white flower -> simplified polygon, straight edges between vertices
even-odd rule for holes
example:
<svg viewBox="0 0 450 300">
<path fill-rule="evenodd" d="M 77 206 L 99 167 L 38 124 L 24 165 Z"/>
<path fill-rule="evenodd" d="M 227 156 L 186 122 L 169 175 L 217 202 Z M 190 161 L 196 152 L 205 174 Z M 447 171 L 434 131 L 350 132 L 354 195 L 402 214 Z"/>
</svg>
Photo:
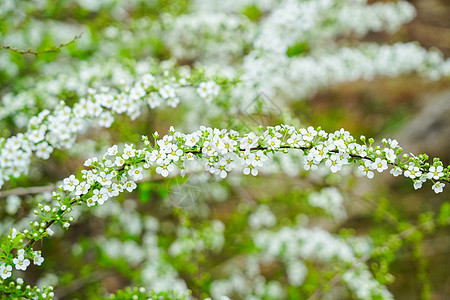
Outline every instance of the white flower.
<svg viewBox="0 0 450 300">
<path fill-rule="evenodd" d="M 136 86 L 130 90 L 130 98 L 134 100 L 137 100 L 141 98 L 146 94 L 145 90 L 141 87 L 140 86 Z"/>
<path fill-rule="evenodd" d="M 75 195 L 79 196 L 82 195 L 87 194 L 90 188 L 90 184 L 85 181 L 84 181 L 77 185 L 75 192 Z"/>
<path fill-rule="evenodd" d="M 128 107 L 126 106 L 130 104 L 129 103 L 127 96 L 124 94 L 119 94 L 117 97 L 117 99 L 113 101 L 112 108 L 111 106 L 112 111 L 116 112 L 116 113 L 120 114 L 126 111 Z"/>
<path fill-rule="evenodd" d="M 132 192 L 137 186 L 135 182 L 133 181 L 128 181 L 124 184 L 124 188 L 129 192 Z"/>
<path fill-rule="evenodd" d="M 258 170 L 251 164 L 250 164 L 244 168 L 243 172 L 245 175 L 249 175 L 250 173 L 254 176 L 257 176 L 258 174 Z"/>
<path fill-rule="evenodd" d="M 384 150 L 387 160 L 391 163 L 395 163 L 395 162 L 397 159 L 397 157 L 394 150 L 389 148 L 385 148 Z"/>
<path fill-rule="evenodd" d="M 118 184 L 113 184 L 112 186 L 113 190 L 114 188 L 120 193 L 124 191 L 125 189 L 124 185 L 121 183 L 116 183 Z M 110 197 L 117 196 L 113 194 L 111 196 L 111 192 L 110 191 Z"/>
<path fill-rule="evenodd" d="M 309 155 L 311 155 L 315 160 L 319 162 L 323 160 L 326 156 L 328 152 L 328 148 L 327 148 L 323 145 L 317 145 L 317 146 L 312 148 L 310 151 Z"/>
<path fill-rule="evenodd" d="M 397 140 L 393 139 L 392 141 L 389 137 L 388 142 L 389 144 L 392 149 L 394 149 L 398 148 L 399 145 Z"/>
<path fill-rule="evenodd" d="M 91 101 L 86 104 L 88 104 L 88 108 L 87 110 L 88 114 L 92 116 L 97 117 L 101 114 L 103 110 L 100 104 L 99 103 L 95 103 Z"/>
<path fill-rule="evenodd" d="M 155 78 L 153 75 L 149 74 L 144 74 L 141 79 L 144 87 L 145 88 L 151 87 L 149 86 L 154 82 Z"/>
<path fill-rule="evenodd" d="M 44 141 L 44 142 L 37 144 L 35 148 L 36 154 L 36 156 L 40 158 L 45 160 L 49 158 L 50 154 L 54 151 L 53 147 L 48 144 L 48 143 Z"/>
<path fill-rule="evenodd" d="M 309 170 L 314 170 L 318 169 L 319 160 L 318 162 L 310 152 L 308 155 L 304 157 L 304 168 L 307 172 Z"/>
<path fill-rule="evenodd" d="M 44 127 L 39 128 L 41 129 L 37 129 L 30 132 L 28 138 L 31 141 L 36 144 L 45 139 L 45 134 L 46 128 Z"/>
<path fill-rule="evenodd" d="M 311 126 L 310 126 L 306 129 L 303 128 L 299 130 L 302 135 L 303 140 L 311 142 L 317 134 L 318 132 Z"/>
<path fill-rule="evenodd" d="M 178 146 L 174 144 L 171 144 L 170 146 L 166 148 L 167 157 L 169 160 L 173 160 L 175 162 L 179 160 L 179 157 L 183 155 L 183 151 L 180 149 L 178 149 Z"/>
<path fill-rule="evenodd" d="M 34 255 L 33 260 L 34 264 L 40 266 L 44 260 L 44 259 L 41 255 L 40 251 L 34 251 L 33 254 Z"/>
<path fill-rule="evenodd" d="M 165 85 L 158 91 L 161 96 L 163 99 L 174 98 L 176 97 L 176 93 L 174 88 L 168 85 Z"/>
<path fill-rule="evenodd" d="M 258 173 L 258 171 L 257 167 L 263 167 L 263 162 L 268 158 L 263 154 L 264 153 L 260 150 L 255 153 L 249 152 L 249 150 L 245 151 L 247 152 L 242 153 L 242 155 L 241 160 L 243 165 L 245 166 L 243 171 L 245 175 L 247 175 L 251 173 L 255 177 Z"/>
<path fill-rule="evenodd" d="M 339 140 L 335 140 L 334 143 L 336 147 L 340 152 L 344 152 L 347 151 L 347 146 L 346 142 L 342 139 L 337 139 Z"/>
<path fill-rule="evenodd" d="M 387 161 L 378 157 L 377 157 L 372 165 L 372 168 L 378 170 L 376 171 L 380 172 L 380 173 L 388 168 L 387 163 Z"/>
<path fill-rule="evenodd" d="M 13 263 L 15 264 L 15 268 L 18 270 L 22 270 L 25 271 L 30 264 L 30 261 L 23 256 L 25 255 L 17 255 L 19 256 L 13 259 Z"/>
<path fill-rule="evenodd" d="M 213 97 L 217 96 L 219 92 L 219 86 L 213 81 L 209 81 L 207 82 L 202 82 L 200 83 L 198 89 L 197 87 L 197 92 L 201 98 L 205 99 L 208 103 L 209 102 L 211 101 Z"/>
<path fill-rule="evenodd" d="M 143 178 L 143 169 L 142 167 L 138 167 L 132 166 L 128 171 L 128 175 L 130 175 L 133 179 L 135 181 L 142 180 Z"/>
<path fill-rule="evenodd" d="M 0 275 L 3 280 L 4 280 L 10 277 L 12 273 L 11 274 L 12 268 L 12 266 L 10 265 L 6 265 L 4 262 L 0 267 Z"/>
<path fill-rule="evenodd" d="M 196 145 L 196 144 L 199 140 L 200 139 L 198 135 L 196 134 L 187 134 L 185 137 L 185 145 L 189 147 L 192 147 Z"/>
<path fill-rule="evenodd" d="M 95 157 L 91 157 L 93 158 L 89 158 L 85 161 L 84 166 L 89 167 L 90 167 L 94 164 L 98 162 L 98 159 Z"/>
<path fill-rule="evenodd" d="M 164 160 L 165 160 L 167 156 L 166 153 L 157 150 L 153 150 L 151 153 L 149 152 L 146 153 L 146 161 L 149 162 L 154 162 L 158 164 L 159 165 L 161 165 Z"/>
<path fill-rule="evenodd" d="M 125 163 L 125 159 L 121 157 L 117 156 L 115 160 L 115 165 L 119 167 L 120 167 Z"/>
<path fill-rule="evenodd" d="M 104 187 L 103 186 L 100 190 L 96 189 L 93 192 L 92 200 L 95 202 L 99 203 L 101 206 L 109 197 L 108 189 Z"/>
<path fill-rule="evenodd" d="M 151 109 L 155 109 L 155 108 L 160 106 L 163 100 L 159 95 L 155 93 L 151 93 L 149 97 L 147 98 L 147 102 L 149 106 Z"/>
<path fill-rule="evenodd" d="M 348 160 L 350 156 L 348 153 L 344 152 L 339 152 L 338 154 L 337 152 L 338 159 L 340 164 L 343 165 L 348 164 L 349 162 Z"/>
<path fill-rule="evenodd" d="M 88 207 L 90 207 L 94 205 L 95 205 L 96 202 L 95 201 L 93 198 L 94 197 L 91 197 L 87 199 L 86 202 Z"/>
<path fill-rule="evenodd" d="M 124 152 L 122 156 L 124 159 L 128 159 L 134 157 L 136 152 L 136 151 L 133 147 L 133 145 L 125 144 L 124 148 Z"/>
<path fill-rule="evenodd" d="M 168 98 L 167 101 L 167 105 L 168 105 L 173 108 L 174 108 L 179 104 L 180 100 L 180 98 L 176 97 L 171 97 L 173 98 Z"/>
<path fill-rule="evenodd" d="M 443 167 L 441 166 L 431 166 L 427 175 L 429 179 L 434 179 L 436 180 L 440 178 L 444 175 L 443 171 Z"/>
<path fill-rule="evenodd" d="M 97 120 L 98 120 L 98 125 L 100 125 L 102 127 L 109 128 L 114 121 L 114 117 L 112 115 L 109 111 L 105 111 L 101 113 Z"/>
<path fill-rule="evenodd" d="M 404 176 L 413 179 L 417 177 L 420 177 L 422 173 L 418 167 L 413 165 L 410 165 L 406 171 L 404 172 Z"/>
<path fill-rule="evenodd" d="M 83 128 L 85 124 L 85 121 L 83 119 L 75 117 L 70 120 L 69 127 L 71 131 L 75 133 L 81 131 Z"/>
<path fill-rule="evenodd" d="M 445 184 L 440 182 L 436 182 L 432 187 L 432 188 L 436 194 L 443 192 L 443 188 L 445 187 Z"/>
<path fill-rule="evenodd" d="M 108 196 L 111 198 L 112 197 L 118 196 L 121 191 L 122 190 L 120 190 L 122 186 L 117 185 L 119 184 L 114 183 L 109 187 L 107 188 L 108 192 Z"/>
<path fill-rule="evenodd" d="M 248 222 L 251 228 L 256 229 L 260 229 L 263 227 L 271 227 L 275 225 L 276 223 L 276 219 L 275 215 L 271 212 L 270 208 L 266 205 L 260 205 L 256 210 L 256 211 L 249 215 L 248 220 Z"/>
<path fill-rule="evenodd" d="M 170 160 L 167 159 L 162 162 L 162 165 L 157 167 L 156 170 L 157 173 L 164 177 L 167 177 L 171 171 L 172 172 L 174 169 L 173 163 L 172 165 L 170 161 Z"/>
<path fill-rule="evenodd" d="M 415 180 L 413 184 L 414 189 L 416 190 L 422 188 L 423 182 L 420 180 Z"/>
<path fill-rule="evenodd" d="M 75 178 L 75 176 L 74 175 L 70 175 L 69 177 L 64 179 L 63 182 L 64 185 L 63 186 L 64 190 L 72 192 L 79 183 L 79 180 Z"/>
<path fill-rule="evenodd" d="M 374 177 L 373 168 L 373 163 L 367 160 L 364 163 L 364 165 L 360 165 L 359 168 L 363 175 L 365 175 L 370 179 Z"/>
<path fill-rule="evenodd" d="M 297 134 L 298 133 L 294 133 L 288 138 L 287 143 L 292 147 L 298 148 L 304 146 L 305 144 L 305 143 L 302 138 L 302 136 Z"/>
<path fill-rule="evenodd" d="M 102 171 L 97 177 L 96 180 L 98 182 L 103 186 L 106 187 L 110 186 L 112 182 L 111 179 L 112 179 L 112 175 L 108 173 L 108 174 Z"/>
<path fill-rule="evenodd" d="M 281 140 L 276 137 L 270 137 L 272 138 L 267 138 L 266 142 L 269 148 L 272 149 L 278 149 L 280 147 L 281 141 Z"/>
<path fill-rule="evenodd" d="M 118 146 L 116 145 L 111 146 L 113 147 L 108 148 L 107 152 L 106 154 L 110 156 L 112 156 L 117 155 L 118 151 Z"/>
<path fill-rule="evenodd" d="M 207 156 L 214 156 L 218 154 L 218 153 L 215 148 L 213 143 L 210 141 L 206 141 L 203 143 L 202 152 L 203 154 Z"/>
<path fill-rule="evenodd" d="M 333 153 L 325 163 L 327 167 L 329 167 L 332 172 L 335 173 L 341 170 L 342 168 L 342 164 L 340 160 L 338 155 L 334 154 Z"/>
<path fill-rule="evenodd" d="M 259 138 L 254 132 L 250 132 L 252 133 L 247 134 L 241 139 L 241 143 L 240 145 L 241 149 L 249 149 L 254 147 L 257 145 Z"/>
<path fill-rule="evenodd" d="M 403 170 L 399 167 L 398 166 L 394 167 L 392 170 L 391 168 L 390 174 L 391 174 L 396 177 L 402 174 L 403 172 Z"/>
</svg>

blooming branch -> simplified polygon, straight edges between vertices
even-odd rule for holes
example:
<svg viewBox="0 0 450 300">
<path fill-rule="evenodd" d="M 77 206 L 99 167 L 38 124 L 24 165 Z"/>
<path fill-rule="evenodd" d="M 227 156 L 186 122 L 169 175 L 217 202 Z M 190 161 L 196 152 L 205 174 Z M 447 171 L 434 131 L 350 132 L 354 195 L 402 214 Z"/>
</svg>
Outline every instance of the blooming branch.
<svg viewBox="0 0 450 300">
<path fill-rule="evenodd" d="M 334 173 L 340 171 L 345 164 L 357 163 L 362 174 L 372 179 L 374 171 L 382 172 L 388 169 L 388 165 L 394 166 L 389 172 L 395 176 L 402 174 L 412 179 L 416 189 L 428 180 L 433 182 L 433 190 L 437 193 L 443 192 L 444 182 L 449 182 L 450 176 L 449 167 L 444 168 L 441 161 L 435 157 L 432 164 L 428 163 L 426 154 L 417 156 L 405 154 L 400 157 L 402 150 L 395 140 L 383 140 L 384 148 L 379 146 L 373 147 L 373 138 L 366 143 L 366 137 L 360 137 L 363 143 L 359 143 L 346 131 L 342 129 L 333 133 L 327 133 L 319 128 L 310 127 L 299 129 L 286 125 L 278 125 L 257 133 L 251 132 L 241 136 L 238 131 L 203 127 L 191 134 L 184 134 L 176 131 L 171 127 L 169 134 L 158 140 L 158 133 L 153 134 L 156 142 L 152 145 L 147 136 L 143 136 L 145 147 L 141 149 L 135 149 L 133 145 L 125 144 L 123 152 L 119 153 L 117 145 L 112 146 L 100 160 L 94 157 L 87 160 L 84 165 L 92 169 L 82 171 L 81 179 L 73 175 L 63 180 L 63 184 L 52 196 L 59 204 L 55 207 L 39 204 L 35 214 L 41 218 L 41 222 L 31 223 L 32 228 L 19 232 L 15 229 L 11 229 L 10 234 L 2 247 L 3 251 L 0 256 L 3 261 L 2 269 L 15 264 L 16 269 L 26 269 L 26 257 L 42 263 L 39 255 L 31 248 L 35 242 L 53 233 L 50 227 L 53 223 L 60 223 L 67 230 L 74 217 L 65 217 L 75 205 L 85 204 L 89 207 L 99 205 L 125 191 L 132 192 L 137 186 L 136 182 L 143 179 L 145 170 L 152 170 L 164 177 L 179 174 L 184 175 L 186 169 L 194 168 L 196 162 L 212 174 L 224 179 L 234 169 L 240 168 L 244 174 L 256 176 L 267 160 L 276 152 L 286 152 L 290 150 L 301 150 L 304 154 L 304 170 L 315 170 L 322 162 Z M 12 255 L 13 249 L 18 249 L 19 256 Z M 5 274 L 5 278 L 10 277 L 10 272 Z"/>
<path fill-rule="evenodd" d="M 201 74 L 193 76 L 185 76 L 178 79 L 174 78 L 156 77 L 150 74 L 146 74 L 129 87 L 124 87 L 121 91 L 104 87 L 97 90 L 90 89 L 88 97 L 80 99 L 72 108 L 61 103 L 52 113 L 46 109 L 41 112 L 36 116 L 32 117 L 28 125 L 28 129 L 25 133 L 14 136 L 0 142 L 0 187 L 12 177 L 16 178 L 28 171 L 32 156 L 33 150 L 38 158 L 48 159 L 51 153 L 56 149 L 70 148 L 74 143 L 78 133 L 92 126 L 110 127 L 114 120 L 113 113 L 120 114 L 125 113 L 133 119 L 140 115 L 142 106 L 146 104 L 153 110 L 165 103 L 174 108 L 179 104 L 180 100 L 178 93 L 180 89 L 188 87 L 195 88 L 200 97 L 208 103 L 218 95 L 220 88 L 216 81 L 207 78 Z M 219 83 L 222 79 L 216 78 Z M 221 82 L 226 84 L 227 80 Z"/>
<path fill-rule="evenodd" d="M 82 34 L 81 32 L 80 34 L 76 35 L 73 39 L 68 42 L 64 43 L 62 43 L 58 46 L 47 49 L 40 51 L 32 51 L 31 49 L 25 50 L 21 50 L 8 45 L 0 45 L 0 49 L 3 49 L 11 51 L 16 53 L 23 54 L 32 54 L 36 56 L 47 53 L 56 53 L 61 51 L 61 48 L 66 47 L 72 44 L 77 40 L 81 38 Z"/>
</svg>

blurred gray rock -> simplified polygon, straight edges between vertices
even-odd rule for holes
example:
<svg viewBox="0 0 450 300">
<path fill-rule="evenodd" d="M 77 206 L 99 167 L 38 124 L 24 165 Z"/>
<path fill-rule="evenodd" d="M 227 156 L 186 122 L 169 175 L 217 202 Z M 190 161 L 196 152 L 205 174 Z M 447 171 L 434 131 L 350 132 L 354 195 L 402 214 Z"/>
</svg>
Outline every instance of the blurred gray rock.
<svg viewBox="0 0 450 300">
<path fill-rule="evenodd" d="M 422 109 L 409 121 L 405 123 L 402 129 L 389 135 L 391 137 L 395 137 L 406 153 L 420 154 L 423 153 L 429 154 L 430 158 L 439 157 L 445 165 L 450 165 L 450 91 L 438 95 L 428 96 L 424 100 Z"/>
</svg>

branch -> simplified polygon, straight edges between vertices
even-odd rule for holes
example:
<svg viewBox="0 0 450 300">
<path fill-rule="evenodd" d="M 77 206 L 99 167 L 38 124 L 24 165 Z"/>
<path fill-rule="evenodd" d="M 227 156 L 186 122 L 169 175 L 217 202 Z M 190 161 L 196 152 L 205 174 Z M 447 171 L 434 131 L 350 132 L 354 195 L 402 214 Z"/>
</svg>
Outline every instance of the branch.
<svg viewBox="0 0 450 300">
<path fill-rule="evenodd" d="M 81 34 L 76 35 L 73 39 L 66 43 L 61 43 L 59 46 L 52 48 L 40 51 L 32 51 L 31 49 L 25 50 L 21 50 L 13 47 L 9 45 L 1 45 L 0 43 L 0 49 L 4 49 L 13 52 L 21 54 L 32 54 L 36 56 L 41 54 L 52 53 L 60 52 L 61 48 L 66 47 L 73 43 L 77 40 L 80 39 L 83 33 L 79 33 Z"/>
<path fill-rule="evenodd" d="M 12 158 L 8 158 L 12 163 L 0 166 L 0 173 L 14 175 L 4 176 L 5 182 L 27 172 L 33 153 L 39 158 L 47 159 L 54 150 L 72 146 L 81 130 L 95 126 L 109 128 L 114 121 L 114 115 L 125 113 L 133 119 L 139 115 L 144 105 L 154 109 L 162 105 L 167 105 L 175 108 L 181 100 L 178 91 L 184 88 L 195 88 L 199 97 L 209 101 L 211 97 L 216 97 L 221 89 L 232 83 L 225 78 L 214 77 L 214 80 L 200 70 L 193 70 L 189 75 L 176 73 L 169 77 L 158 72 L 145 74 L 136 79 L 132 84 L 119 88 L 105 87 L 89 90 L 89 94 L 71 107 L 65 105 L 64 100 L 50 113 L 46 109 L 30 119 L 37 123 L 35 124 L 28 123 L 26 131 L 21 138 L 22 144 L 16 151 L 24 156 L 21 161 Z M 59 134 L 59 128 L 52 128 L 50 119 L 57 116 L 61 124 L 68 126 L 74 120 L 81 125 L 68 132 L 71 138 L 69 143 L 64 135 Z M 0 160 L 6 145 L 19 137 L 15 135 L 0 141 Z M 107 99 L 113 98 L 117 105 L 111 106 L 95 99 Z M 205 94 L 201 88 L 206 84 L 214 86 L 213 90 Z M 133 102 L 131 106 L 127 107 L 129 97 L 138 100 Z M 70 113 L 60 114 L 61 110 L 70 110 Z M 91 111 L 85 107 L 95 107 Z M 0 181 L 0 190 L 3 185 L 3 181 Z M 39 149 L 34 152 L 29 149 Z"/>
<path fill-rule="evenodd" d="M 22 188 L 18 188 L 2 191 L 0 191 L 0 198 L 5 198 L 12 195 L 22 196 L 24 195 L 37 194 L 46 192 L 50 192 L 56 190 L 56 185 L 50 185 L 46 186 L 38 186 Z"/>
<path fill-rule="evenodd" d="M 373 147 L 373 138 L 366 145 L 364 137 L 360 138 L 365 144 L 360 144 L 346 131 L 342 130 L 331 133 L 327 133 L 319 128 L 315 129 L 311 127 L 298 129 L 287 125 L 280 125 L 268 128 L 263 132 L 261 127 L 259 133 L 251 132 L 241 137 L 238 131 L 203 127 L 190 134 L 177 133 L 171 126 L 170 133 L 158 140 L 158 134 L 154 133 L 155 142 L 152 147 L 147 136 L 142 137 L 145 147 L 136 150 L 133 145 L 125 144 L 123 152 L 119 153 L 117 145 L 110 147 L 100 160 L 96 157 L 88 159 L 84 164 L 90 170 L 83 170 L 80 180 L 73 175 L 63 180 L 63 184 L 58 189 L 59 193 L 53 192 L 53 199 L 59 204 L 55 207 L 39 204 L 34 213 L 43 219 L 41 223 L 20 233 L 22 239 L 10 239 L 14 249 L 24 249 L 29 252 L 33 244 L 47 236 L 47 229 L 55 222 L 62 224 L 67 229 L 74 220 L 65 216 L 75 206 L 85 203 L 89 207 L 103 204 L 109 198 L 114 197 L 125 191 L 132 192 L 137 186 L 136 182 L 144 180 L 144 170 L 154 170 L 163 177 L 177 175 L 180 168 L 182 172 L 189 168 L 189 161 L 198 160 L 207 171 L 223 179 L 239 164 L 243 166 L 243 174 L 257 176 L 260 169 L 273 153 L 279 152 L 286 153 L 291 149 L 303 151 L 305 160 L 304 168 L 308 170 L 316 168 L 318 164 L 323 163 L 334 173 L 340 171 L 345 164 L 357 163 L 362 173 L 372 178 L 375 171 L 381 172 L 388 169 L 388 162 L 400 172 L 416 181 L 423 181 L 436 179 L 448 182 L 450 175 L 448 168 L 444 169 L 439 159 L 434 159 L 433 164 L 425 163 L 426 155 L 415 156 L 406 154 L 400 157 L 396 157 L 403 151 L 394 141 L 383 141 L 385 148 Z M 443 184 L 438 181 L 432 186 L 436 193 L 442 192 Z M 28 239 L 25 244 L 22 238 Z M 6 264 L 13 263 L 6 260 Z"/>
</svg>

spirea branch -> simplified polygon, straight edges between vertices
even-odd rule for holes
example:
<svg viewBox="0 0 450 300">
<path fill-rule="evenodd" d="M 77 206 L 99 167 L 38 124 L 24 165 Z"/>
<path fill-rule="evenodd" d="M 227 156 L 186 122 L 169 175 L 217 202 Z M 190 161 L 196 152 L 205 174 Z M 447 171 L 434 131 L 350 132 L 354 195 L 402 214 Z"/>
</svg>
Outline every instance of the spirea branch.
<svg viewBox="0 0 450 300">
<path fill-rule="evenodd" d="M 373 147 L 373 139 L 361 138 L 362 143 L 358 143 L 348 132 L 342 129 L 333 133 L 327 133 L 319 128 L 308 127 L 299 129 L 286 125 L 280 125 L 273 127 L 267 127 L 264 131 L 260 126 L 260 131 L 247 133 L 241 136 L 238 131 L 204 127 L 188 135 L 175 131 L 171 126 L 170 133 L 159 139 L 158 132 L 153 135 L 155 142 L 151 143 L 147 136 L 143 136 L 145 147 L 141 149 L 136 149 L 127 143 L 120 154 L 117 145 L 112 146 L 100 160 L 94 157 L 87 160 L 84 165 L 90 170 L 83 170 L 81 178 L 72 175 L 63 180 L 63 185 L 58 188 L 58 192 L 53 192 L 53 199 L 60 204 L 53 208 L 48 205 L 39 204 L 34 213 L 41 218 L 40 222 L 31 222 L 31 228 L 20 232 L 12 228 L 8 237 L 9 244 L 3 250 L 2 270 L 12 265 L 25 270 L 30 258 L 40 265 L 43 259 L 38 251 L 33 251 L 32 246 L 35 242 L 53 233 L 49 226 L 59 222 L 66 230 L 74 219 L 66 216 L 75 205 L 85 204 L 90 207 L 104 204 L 108 199 L 116 196 L 125 191 L 131 192 L 137 187 L 136 183 L 144 178 L 144 173 L 152 170 L 164 177 L 178 173 L 184 176 L 186 169 L 194 168 L 196 163 L 212 174 L 224 179 L 235 169 L 240 169 L 246 175 L 257 176 L 264 164 L 276 152 L 286 153 L 290 150 L 301 150 L 304 154 L 304 170 L 315 170 L 322 162 L 334 173 L 340 171 L 344 165 L 356 164 L 363 175 L 373 179 L 375 171 L 382 172 L 388 169 L 388 165 L 394 166 L 389 172 L 395 176 L 402 175 L 413 180 L 415 188 L 421 187 L 423 183 L 429 180 L 434 183 L 432 187 L 436 193 L 443 192 L 444 182 L 449 182 L 449 167 L 444 168 L 439 159 L 435 158 L 431 164 L 427 162 L 428 156 L 401 155 L 402 150 L 395 140 L 383 140 L 384 148 L 379 146 Z M 10 253 L 16 249 L 19 255 L 13 259 Z"/>
<path fill-rule="evenodd" d="M 79 33 L 81 34 L 76 35 L 73 39 L 68 42 L 64 43 L 62 43 L 58 46 L 43 50 L 34 50 L 34 51 L 30 49 L 26 50 L 22 50 L 9 45 L 1 45 L 0 43 L 0 49 L 9 50 L 9 51 L 21 54 L 31 54 L 37 56 L 41 54 L 53 53 L 57 53 L 61 51 L 61 49 L 75 43 L 75 41 L 81 38 L 83 33 Z"/>
</svg>

